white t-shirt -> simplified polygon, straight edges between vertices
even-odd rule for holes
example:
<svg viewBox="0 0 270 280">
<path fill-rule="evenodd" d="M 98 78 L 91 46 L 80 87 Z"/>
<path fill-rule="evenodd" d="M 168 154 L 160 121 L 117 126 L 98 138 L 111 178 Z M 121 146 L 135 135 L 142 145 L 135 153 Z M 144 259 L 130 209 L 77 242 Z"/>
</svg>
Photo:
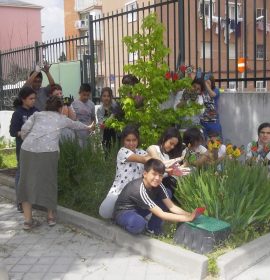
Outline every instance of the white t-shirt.
<svg viewBox="0 0 270 280">
<path fill-rule="evenodd" d="M 207 150 L 204 146 L 200 145 L 195 149 L 194 153 L 198 155 L 201 155 L 206 153 L 207 151 Z M 187 149 L 189 148 L 185 148 L 182 153 L 182 156 L 185 156 L 187 152 Z"/>
<path fill-rule="evenodd" d="M 144 165 L 140 163 L 134 162 L 128 162 L 127 160 L 134 152 L 124 147 L 122 147 L 119 151 L 117 155 L 117 163 L 115 179 L 109 193 L 120 194 L 122 190 L 126 185 L 126 184 L 135 179 L 142 177 L 144 168 Z M 141 149 L 136 149 L 134 154 L 141 155 L 146 155 L 145 151 Z"/>
<path fill-rule="evenodd" d="M 226 155 L 226 147 L 223 143 L 219 148 L 218 153 L 218 158 L 220 158 Z"/>
<path fill-rule="evenodd" d="M 150 149 L 155 149 L 156 153 L 158 154 L 159 158 L 161 161 L 165 161 L 170 159 L 168 154 L 164 153 L 161 152 L 160 147 L 161 146 L 156 145 L 152 145 L 148 147 L 147 152 L 149 148 Z"/>
</svg>

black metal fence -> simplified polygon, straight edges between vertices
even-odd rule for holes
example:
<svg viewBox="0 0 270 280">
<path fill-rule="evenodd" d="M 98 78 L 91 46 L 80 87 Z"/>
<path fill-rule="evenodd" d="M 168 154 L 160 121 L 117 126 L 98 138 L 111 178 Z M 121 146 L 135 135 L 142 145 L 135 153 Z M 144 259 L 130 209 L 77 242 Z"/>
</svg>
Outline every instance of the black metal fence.
<svg viewBox="0 0 270 280">
<path fill-rule="evenodd" d="M 16 95 L 23 82 L 37 63 L 57 63 L 64 61 L 81 60 L 82 69 L 82 81 L 91 82 L 93 89 L 93 96 L 97 98 L 102 87 L 111 86 L 116 96 L 124 73 L 123 68 L 125 64 L 136 63 L 140 53 L 128 53 L 127 49 L 122 40 L 126 36 L 140 32 L 140 27 L 143 19 L 150 13 L 155 12 L 159 21 L 165 25 L 164 42 L 165 46 L 170 48 L 171 52 L 166 59 L 170 69 L 175 70 L 181 64 L 193 65 L 196 70 L 200 66 L 204 72 L 208 71 L 213 73 L 220 87 L 229 88 L 233 90 L 243 87 L 251 90 L 260 89 L 264 90 L 268 88 L 267 82 L 270 78 L 270 24 L 268 23 L 269 9 L 270 4 L 268 0 L 175 0 L 160 0 L 134 7 L 130 10 L 121 10 L 95 18 L 89 17 L 88 35 L 81 37 L 73 37 L 58 39 L 43 43 L 37 43 L 23 48 L 0 52 L 0 109 L 10 108 L 12 97 Z M 247 61 L 243 73 L 239 73 L 238 62 L 240 57 Z"/>
</svg>

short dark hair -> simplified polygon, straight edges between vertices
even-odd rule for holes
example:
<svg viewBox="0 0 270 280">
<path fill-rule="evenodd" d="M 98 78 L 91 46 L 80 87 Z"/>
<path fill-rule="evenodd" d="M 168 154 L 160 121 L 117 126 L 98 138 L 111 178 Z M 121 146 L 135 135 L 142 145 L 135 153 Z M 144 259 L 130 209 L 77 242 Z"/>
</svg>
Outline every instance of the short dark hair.
<svg viewBox="0 0 270 280">
<path fill-rule="evenodd" d="M 205 91 L 206 87 L 205 86 L 205 82 L 203 78 L 194 78 L 193 82 L 192 80 L 192 85 L 195 84 L 199 84 L 201 87 L 201 91 Z"/>
<path fill-rule="evenodd" d="M 102 95 L 106 92 L 108 92 L 110 96 L 111 100 L 113 97 L 113 93 L 111 88 L 109 87 L 105 87 L 103 88 L 102 88 L 100 97 L 102 97 Z"/>
<path fill-rule="evenodd" d="M 259 135 L 262 129 L 266 128 L 270 128 L 270 123 L 266 122 L 265 122 L 261 124 L 260 124 L 258 128 L 258 135 Z"/>
<path fill-rule="evenodd" d="M 208 137 L 220 137 L 220 133 L 218 131 L 214 130 L 210 130 L 208 133 Z"/>
<path fill-rule="evenodd" d="M 13 103 L 13 106 L 16 108 L 23 105 L 23 100 L 25 99 L 32 94 L 36 94 L 36 92 L 30 87 L 26 86 L 22 88 L 21 88 L 19 92 L 18 97 L 17 96 Z"/>
<path fill-rule="evenodd" d="M 122 144 L 124 140 L 127 136 L 131 134 L 135 136 L 138 140 L 139 142 L 140 140 L 139 131 L 137 127 L 133 125 L 127 125 L 123 130 L 121 134 L 121 138 Z"/>
<path fill-rule="evenodd" d="M 165 172 L 165 166 L 161 160 L 152 158 L 148 160 L 144 165 L 144 171 L 149 172 L 150 170 L 154 170 L 154 171 L 159 173 L 160 174 L 164 174 Z"/>
<path fill-rule="evenodd" d="M 158 144 L 161 150 L 162 153 L 163 151 L 163 146 L 166 141 L 172 138 L 177 138 L 178 140 L 178 142 L 174 149 L 167 153 L 168 154 L 170 158 L 175 158 L 181 156 L 182 152 L 182 139 L 180 133 L 178 129 L 174 127 L 169 127 L 171 128 L 167 128 L 161 136 L 158 142 Z"/>
<path fill-rule="evenodd" d="M 91 87 L 89 83 L 85 83 L 81 84 L 81 85 L 79 89 L 79 93 L 84 92 L 91 92 Z"/>
<path fill-rule="evenodd" d="M 43 80 L 43 77 L 42 72 L 39 72 L 36 76 L 36 78 L 41 78 L 39 79 Z M 35 71 L 31 71 L 29 76 L 31 77 L 32 75 Z"/>
<path fill-rule="evenodd" d="M 130 85 L 132 86 L 138 83 L 139 83 L 139 81 L 137 77 L 131 74 L 126 74 L 128 75 L 124 75 L 122 79 L 122 84 L 126 85 Z"/>
<path fill-rule="evenodd" d="M 62 90 L 62 88 L 60 84 L 54 84 L 50 86 L 50 91 L 51 95 L 55 90 Z"/>
<path fill-rule="evenodd" d="M 60 97 L 56 96 L 53 96 L 49 97 L 46 103 L 46 105 L 45 110 L 48 111 L 53 111 L 58 112 L 58 111 L 62 106 L 63 108 L 63 99 Z"/>
<path fill-rule="evenodd" d="M 183 141 L 187 147 L 189 144 L 193 145 L 197 142 L 200 142 L 204 140 L 203 136 L 201 132 L 198 128 L 194 127 L 195 128 L 190 128 L 185 131 L 183 135 Z"/>
</svg>

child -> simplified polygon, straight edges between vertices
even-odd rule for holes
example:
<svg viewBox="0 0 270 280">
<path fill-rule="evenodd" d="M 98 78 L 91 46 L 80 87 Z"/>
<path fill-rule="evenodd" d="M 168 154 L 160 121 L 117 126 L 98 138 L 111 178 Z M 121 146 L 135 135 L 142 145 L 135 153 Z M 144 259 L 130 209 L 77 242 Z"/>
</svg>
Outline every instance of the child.
<svg viewBox="0 0 270 280">
<path fill-rule="evenodd" d="M 80 86 L 79 93 L 79 99 L 74 101 L 71 106 L 75 112 L 77 120 L 85 124 L 85 125 L 89 125 L 94 122 L 94 124 L 96 123 L 95 110 L 95 104 L 90 100 L 91 94 L 91 87 L 89 84 L 85 83 Z M 89 135 L 89 132 L 84 130 L 80 130 L 82 131 L 77 131 L 77 135 L 79 142 L 81 146 L 85 146 L 87 139 Z"/>
<path fill-rule="evenodd" d="M 64 105 L 62 109 L 62 114 L 67 116 L 68 117 L 73 120 L 76 120 L 76 116 L 75 112 L 71 106 L 71 97 L 67 97 L 69 98 L 64 98 Z M 51 92 L 50 96 L 57 96 L 63 98 L 63 94 L 61 85 L 57 84 L 55 84 L 51 86 Z M 67 99 L 67 102 L 65 102 L 65 99 Z"/>
<path fill-rule="evenodd" d="M 51 66 L 46 64 L 42 69 L 37 65 L 35 71 L 31 72 L 29 77 L 24 86 L 28 86 L 33 88 L 32 89 L 37 93 L 37 96 L 35 106 L 39 111 L 41 111 L 45 110 L 45 107 L 47 99 L 48 99 L 50 90 L 49 87 L 41 87 L 43 78 L 42 71 L 45 73 L 48 79 L 50 85 L 54 85 L 55 83 L 49 71 L 50 67 Z"/>
<path fill-rule="evenodd" d="M 30 87 L 23 87 L 20 91 L 18 97 L 14 101 L 15 112 L 13 114 L 11 120 L 10 127 L 9 132 L 10 130 L 10 135 L 16 139 L 16 151 L 17 165 L 17 169 L 15 179 L 15 183 L 16 197 L 18 192 L 18 183 L 20 175 L 20 168 L 19 159 L 21 146 L 23 141 L 21 137 L 21 128 L 26 121 L 33 113 L 37 111 L 37 110 L 34 106 L 36 98 L 36 92 Z M 22 205 L 17 203 L 17 211 L 22 212 Z"/>
<path fill-rule="evenodd" d="M 189 128 L 184 132 L 183 137 L 183 141 L 186 146 L 182 154 L 185 157 L 184 162 L 184 166 L 190 166 L 199 167 L 209 162 L 210 158 L 206 148 L 202 145 L 204 139 L 202 134 L 198 128 Z"/>
<path fill-rule="evenodd" d="M 115 178 L 113 184 L 106 197 L 100 206 L 99 211 L 100 216 L 104 218 L 112 218 L 115 202 L 118 196 L 127 183 L 133 180 L 142 176 L 143 170 L 143 164 L 150 158 L 145 151 L 137 148 L 139 144 L 139 132 L 137 128 L 128 125 L 124 129 L 122 133 L 122 147 L 119 151 L 117 155 L 117 162 L 116 173 Z"/>
<path fill-rule="evenodd" d="M 150 159 L 144 164 L 143 178 L 139 178 L 128 183 L 117 199 L 114 211 L 114 216 L 116 223 L 132 234 L 137 234 L 141 233 L 146 229 L 150 232 L 158 235 L 162 233 L 162 221 L 183 222 L 192 221 L 196 216 L 196 211 L 189 213 L 174 204 L 169 197 L 167 192 L 161 182 L 165 171 L 165 166 L 159 159 Z M 152 216 L 147 224 L 145 217 L 152 212 Z M 164 212 L 166 211 L 170 211 L 172 213 Z"/>
<path fill-rule="evenodd" d="M 208 152 L 212 153 L 213 157 L 213 160 L 217 162 L 217 161 L 219 162 L 223 160 L 225 158 L 226 154 L 226 146 L 223 144 L 222 144 L 219 133 L 215 131 L 211 131 L 207 134 L 209 135 L 208 145 Z"/>
<path fill-rule="evenodd" d="M 112 92 L 111 88 L 107 87 L 106 87 L 102 89 L 100 99 L 101 97 L 101 104 L 99 108 L 97 110 L 97 120 L 100 130 L 102 134 L 102 143 L 105 150 L 106 152 L 110 149 L 112 142 L 116 142 L 116 133 L 114 129 L 106 127 L 105 124 L 106 119 L 110 118 L 114 115 L 114 111 L 113 109 L 114 105 Z"/>
<path fill-rule="evenodd" d="M 182 140 L 179 132 L 177 128 L 172 127 L 165 130 L 165 131 L 160 138 L 158 142 L 158 145 L 152 145 L 148 147 L 147 152 L 150 156 L 159 159 L 164 163 L 166 168 L 170 167 L 171 166 L 175 163 L 180 161 L 184 158 L 181 157 L 182 153 Z"/>
<path fill-rule="evenodd" d="M 89 126 L 72 120 L 61 114 L 63 103 L 62 99 L 53 95 L 47 100 L 46 111 L 34 113 L 26 122 L 22 127 L 21 132 L 21 136 L 24 141 L 21 147 L 20 158 L 20 170 L 21 174 L 18 186 L 18 201 L 22 203 L 25 220 L 23 228 L 27 231 L 40 224 L 32 219 L 32 204 L 39 205 L 48 208 L 48 214 L 47 221 L 49 226 L 54 226 L 56 223 L 54 212 L 57 205 L 57 169 L 59 146 L 59 140 L 62 129 L 66 127 L 74 129 L 84 129 L 89 131 L 93 129 L 93 124 Z"/>
<path fill-rule="evenodd" d="M 172 173 L 176 170 L 171 167 L 178 164 L 179 172 L 181 168 L 178 163 L 183 160 L 182 153 L 182 139 L 180 135 L 179 130 L 173 127 L 172 127 L 165 130 L 165 131 L 158 141 L 158 145 L 152 145 L 148 147 L 147 152 L 151 157 L 161 160 L 164 164 L 167 172 L 171 175 L 177 175 Z M 173 192 L 175 188 L 177 183 L 175 178 L 165 173 L 162 183 Z"/>
<path fill-rule="evenodd" d="M 76 115 L 74 110 L 71 106 L 71 103 L 73 99 L 71 97 L 67 98 L 63 98 L 63 95 L 62 88 L 59 84 L 55 84 L 51 86 L 51 91 L 50 96 L 57 96 L 63 99 L 64 103 L 63 107 L 62 108 L 62 114 L 73 120 L 76 120 Z M 68 128 L 63 128 L 61 134 L 61 141 L 63 140 L 70 139 L 74 139 L 75 137 L 75 132 L 72 130 Z"/>
<path fill-rule="evenodd" d="M 204 134 L 205 138 L 209 137 L 209 132 L 214 130 L 215 131 L 220 135 L 221 138 L 222 134 L 222 130 L 219 118 L 218 109 L 218 103 L 220 95 L 220 91 L 219 90 L 215 85 L 215 80 L 213 75 L 210 75 L 209 79 L 205 76 L 207 80 L 205 80 L 205 90 L 201 92 L 202 96 L 204 105 L 205 108 L 203 113 L 200 118 L 200 123 L 203 127 Z"/>
<path fill-rule="evenodd" d="M 269 166 L 269 171 L 270 169 L 270 123 L 266 122 L 260 124 L 257 131 L 258 135 L 258 139 L 259 140 L 250 142 L 247 146 L 246 157 L 247 163 L 251 164 L 254 163 L 263 163 Z"/>
</svg>

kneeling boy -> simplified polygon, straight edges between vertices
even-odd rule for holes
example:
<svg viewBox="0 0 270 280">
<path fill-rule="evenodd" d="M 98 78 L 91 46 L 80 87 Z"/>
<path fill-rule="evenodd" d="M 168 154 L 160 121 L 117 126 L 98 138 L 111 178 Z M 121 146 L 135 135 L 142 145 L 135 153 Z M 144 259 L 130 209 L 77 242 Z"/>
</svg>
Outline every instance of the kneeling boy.
<svg viewBox="0 0 270 280">
<path fill-rule="evenodd" d="M 162 184 L 163 175 L 165 171 L 165 166 L 160 160 L 154 159 L 150 159 L 145 163 L 143 177 L 132 181 L 125 186 L 118 198 L 115 205 L 114 216 L 116 223 L 132 234 L 138 234 L 142 232 L 146 229 L 151 232 L 158 235 L 162 232 L 161 228 L 163 220 L 175 222 L 183 222 L 192 221 L 195 217 L 195 210 L 191 213 L 185 211 L 172 202 L 165 188 Z M 151 213 L 153 214 L 151 218 L 148 223 L 144 217 Z M 172 212 L 170 213 L 164 211 L 166 211 Z"/>
</svg>

